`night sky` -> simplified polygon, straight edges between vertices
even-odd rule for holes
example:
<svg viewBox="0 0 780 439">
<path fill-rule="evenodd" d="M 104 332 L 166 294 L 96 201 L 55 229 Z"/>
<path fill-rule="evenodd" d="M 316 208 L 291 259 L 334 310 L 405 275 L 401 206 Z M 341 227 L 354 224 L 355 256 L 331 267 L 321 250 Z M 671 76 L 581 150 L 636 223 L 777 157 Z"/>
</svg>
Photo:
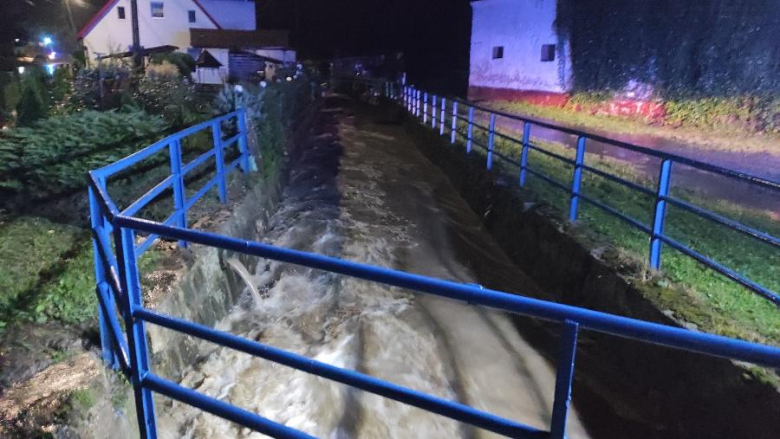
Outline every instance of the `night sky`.
<svg viewBox="0 0 780 439">
<path fill-rule="evenodd" d="M 416 80 L 423 81 L 429 78 L 448 78 L 462 84 L 467 76 L 471 14 L 469 0 L 256 0 L 259 29 L 283 28 L 291 30 L 292 45 L 299 50 L 301 58 L 323 59 L 338 55 L 358 55 L 394 50 L 405 52 L 407 69 Z M 64 0 L 0 0 L 2 15 L 0 26 L 0 39 L 8 41 L 20 36 L 36 39 L 44 32 L 51 34 L 66 45 L 72 33 L 63 4 Z M 79 29 L 106 0 L 67 0 L 71 3 L 76 25 Z"/>
</svg>

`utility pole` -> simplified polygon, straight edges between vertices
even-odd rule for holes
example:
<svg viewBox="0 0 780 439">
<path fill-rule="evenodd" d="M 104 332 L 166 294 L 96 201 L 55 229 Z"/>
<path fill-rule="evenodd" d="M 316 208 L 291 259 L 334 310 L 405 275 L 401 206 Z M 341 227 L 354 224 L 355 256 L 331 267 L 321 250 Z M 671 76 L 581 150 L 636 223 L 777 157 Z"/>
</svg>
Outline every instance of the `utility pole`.
<svg viewBox="0 0 780 439">
<path fill-rule="evenodd" d="M 132 32 L 133 48 L 132 48 L 134 56 L 133 57 L 135 65 L 138 69 L 142 64 L 142 55 L 141 50 L 139 30 L 138 13 L 137 0 L 131 0 L 131 20 Z"/>
<path fill-rule="evenodd" d="M 73 17 L 71 8 L 70 4 L 70 0 L 63 0 L 64 5 L 65 5 L 70 25 L 74 35 L 74 39 L 78 31 L 75 24 Z"/>
</svg>

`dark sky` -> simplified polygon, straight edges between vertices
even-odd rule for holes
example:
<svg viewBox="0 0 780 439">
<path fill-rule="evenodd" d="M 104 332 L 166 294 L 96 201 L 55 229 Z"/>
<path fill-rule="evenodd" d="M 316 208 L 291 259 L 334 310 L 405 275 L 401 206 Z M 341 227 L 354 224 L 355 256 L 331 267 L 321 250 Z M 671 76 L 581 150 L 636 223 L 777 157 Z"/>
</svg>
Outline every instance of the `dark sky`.
<svg viewBox="0 0 780 439">
<path fill-rule="evenodd" d="M 406 54 L 407 68 L 412 76 L 419 80 L 431 78 L 458 78 L 461 84 L 468 73 L 468 54 L 471 19 L 471 9 L 467 0 L 257 0 L 258 22 L 260 28 L 289 28 L 292 32 L 293 45 L 299 49 L 304 57 L 322 58 L 340 54 L 357 54 L 388 50 L 401 50 Z"/>
<path fill-rule="evenodd" d="M 302 58 L 327 58 L 337 54 L 359 54 L 390 50 L 402 50 L 406 55 L 408 69 L 414 76 L 464 76 L 468 69 L 468 54 L 471 14 L 468 0 L 255 0 L 259 28 L 285 28 L 291 30 L 293 46 L 299 50 Z M 4 40 L 26 33 L 32 38 L 39 38 L 42 32 L 50 33 L 62 40 L 67 40 L 67 35 L 71 33 L 63 0 L 0 0 L 0 37 Z M 67 0 L 71 3 L 77 27 L 81 27 L 96 10 L 104 4 L 106 0 Z"/>
</svg>

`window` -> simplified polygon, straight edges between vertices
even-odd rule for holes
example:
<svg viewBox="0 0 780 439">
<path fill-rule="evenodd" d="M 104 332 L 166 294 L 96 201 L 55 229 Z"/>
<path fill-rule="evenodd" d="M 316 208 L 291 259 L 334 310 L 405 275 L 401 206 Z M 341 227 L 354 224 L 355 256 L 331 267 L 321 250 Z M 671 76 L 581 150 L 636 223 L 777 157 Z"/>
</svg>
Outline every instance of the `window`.
<svg viewBox="0 0 780 439">
<path fill-rule="evenodd" d="M 125 8 L 123 7 L 117 7 L 118 18 L 123 21 L 126 17 L 125 12 Z"/>
<path fill-rule="evenodd" d="M 164 12 L 163 8 L 164 6 L 163 2 L 151 2 L 151 14 L 153 18 L 164 18 Z"/>
<path fill-rule="evenodd" d="M 196 11 L 194 10 L 189 10 L 188 13 L 188 17 L 189 23 L 195 23 L 196 21 Z"/>
<path fill-rule="evenodd" d="M 541 62 L 550 62 L 555 60 L 555 56 L 556 46 L 555 44 L 543 44 L 541 52 Z"/>
<path fill-rule="evenodd" d="M 504 55 L 504 47 L 502 46 L 494 46 L 492 50 L 492 58 L 495 59 L 502 59 Z"/>
</svg>

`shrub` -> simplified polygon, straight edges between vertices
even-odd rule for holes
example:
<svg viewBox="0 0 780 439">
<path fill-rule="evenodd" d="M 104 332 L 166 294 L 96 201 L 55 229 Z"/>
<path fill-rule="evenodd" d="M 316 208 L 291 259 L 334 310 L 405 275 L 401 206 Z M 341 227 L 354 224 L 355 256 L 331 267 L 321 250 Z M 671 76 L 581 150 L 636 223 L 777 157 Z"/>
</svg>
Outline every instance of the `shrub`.
<svg viewBox="0 0 780 439">
<path fill-rule="evenodd" d="M 108 164 L 149 144 L 164 134 L 167 125 L 161 118 L 149 115 L 141 111 L 110 112 L 84 111 L 70 115 L 52 117 L 34 124 L 30 127 L 13 129 L 0 135 L 0 188 L 29 192 L 41 196 L 57 191 L 64 191 L 85 187 L 84 175 L 87 171 Z"/>
<path fill-rule="evenodd" d="M 79 111 L 85 109 L 106 110 L 120 107 L 122 95 L 128 88 L 131 77 L 131 66 L 123 60 L 102 60 L 95 69 L 81 69 L 74 79 L 71 94 L 66 105 L 69 111 Z"/>
<path fill-rule="evenodd" d="M 22 83 L 22 91 L 21 98 L 17 107 L 18 116 L 17 121 L 17 126 L 29 126 L 38 120 L 46 117 L 47 113 L 46 105 L 43 97 L 44 85 L 38 75 L 32 72 L 24 76 Z"/>
<path fill-rule="evenodd" d="M 164 80 L 176 79 L 180 76 L 178 67 L 168 61 L 164 61 L 158 64 L 150 64 L 146 69 L 146 75 L 148 78 L 159 79 L 166 79 Z"/>
<path fill-rule="evenodd" d="M 165 53 L 153 54 L 150 58 L 150 64 L 147 68 L 147 72 L 152 67 L 156 65 L 169 64 L 176 67 L 180 76 L 189 78 L 196 68 L 196 61 L 189 54 L 180 52 L 171 52 L 169 53 Z"/>
</svg>

